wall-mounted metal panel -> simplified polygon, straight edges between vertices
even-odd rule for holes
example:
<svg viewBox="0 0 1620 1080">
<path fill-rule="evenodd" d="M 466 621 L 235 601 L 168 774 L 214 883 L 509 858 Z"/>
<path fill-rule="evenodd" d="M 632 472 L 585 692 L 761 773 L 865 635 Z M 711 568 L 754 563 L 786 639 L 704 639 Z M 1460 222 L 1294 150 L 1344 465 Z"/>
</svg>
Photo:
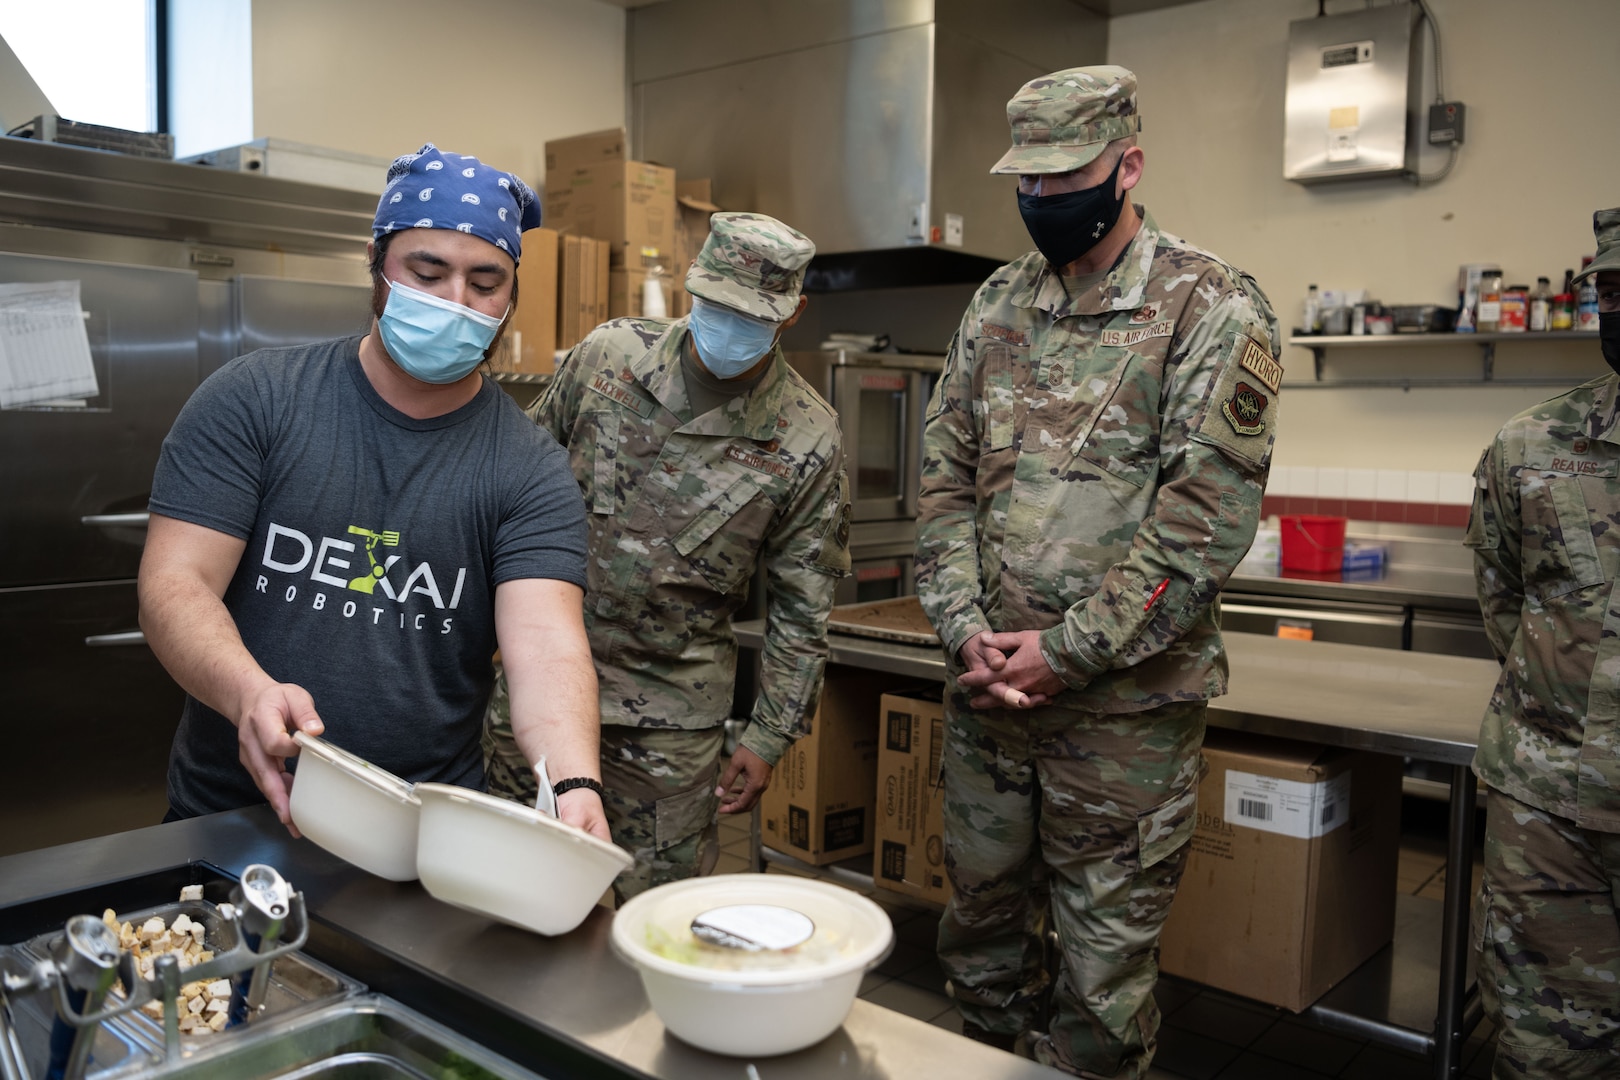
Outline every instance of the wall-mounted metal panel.
<svg viewBox="0 0 1620 1080">
<path fill-rule="evenodd" d="M 1107 21 L 1070 0 L 1008 0 L 992 5 L 966 0 L 794 3 L 789 0 L 674 0 L 632 14 L 633 145 L 639 156 L 673 166 L 683 175 L 711 177 L 719 205 L 768 212 L 804 230 L 819 246 L 812 274 L 816 288 L 854 288 L 926 282 L 981 280 L 990 268 L 1029 249 L 1009 181 L 987 172 L 1009 143 L 1004 104 L 1024 82 L 1044 72 L 1106 60 Z"/>
<path fill-rule="evenodd" d="M 721 206 L 753 209 L 801 227 L 825 253 L 899 247 L 924 241 L 924 225 L 917 217 L 929 196 L 933 27 L 925 24 L 636 85 L 634 103 L 642 156 L 675 167 L 680 175 L 713 177 L 715 199 Z"/>
<path fill-rule="evenodd" d="M 637 9 L 628 17 L 628 54 L 632 81 L 638 84 L 781 55 L 899 29 L 926 25 L 934 22 L 935 0 L 741 0 L 681 0 Z M 777 102 L 801 90 L 799 85 L 785 80 L 753 90 L 764 101 Z"/>
<path fill-rule="evenodd" d="M 1286 100 L 1284 178 L 1304 183 L 1403 175 L 1411 170 L 1416 157 L 1417 111 L 1421 80 L 1415 41 L 1420 8 L 1416 4 L 1397 3 L 1339 15 L 1290 22 Z"/>
<path fill-rule="evenodd" d="M 1033 247 L 1017 211 L 1014 178 L 988 175 L 1011 142 L 1005 104 L 1025 82 L 1052 71 L 1107 62 L 1107 21 L 1067 0 L 1021 0 L 1015 5 L 986 5 L 973 0 L 939 0 L 935 42 L 934 124 L 931 220 L 942 231 L 938 242 L 953 243 L 945 228 L 949 216 L 959 220 L 961 250 L 1006 261 Z"/>
</svg>

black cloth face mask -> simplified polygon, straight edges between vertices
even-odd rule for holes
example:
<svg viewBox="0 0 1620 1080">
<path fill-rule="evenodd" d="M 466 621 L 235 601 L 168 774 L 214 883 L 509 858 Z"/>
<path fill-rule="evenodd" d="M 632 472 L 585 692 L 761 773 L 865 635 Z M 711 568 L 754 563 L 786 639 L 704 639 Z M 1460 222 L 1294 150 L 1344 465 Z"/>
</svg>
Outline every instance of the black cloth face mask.
<svg viewBox="0 0 1620 1080">
<path fill-rule="evenodd" d="M 1122 154 L 1109 176 L 1096 186 L 1076 191 L 1044 196 L 1017 194 L 1019 211 L 1027 230 L 1039 251 L 1054 268 L 1060 269 L 1083 256 L 1101 241 L 1118 220 L 1124 204 L 1124 197 L 1114 195 L 1123 158 Z"/>
<path fill-rule="evenodd" d="M 1620 311 L 1599 313 L 1599 338 L 1603 356 L 1611 368 L 1620 374 Z"/>
</svg>

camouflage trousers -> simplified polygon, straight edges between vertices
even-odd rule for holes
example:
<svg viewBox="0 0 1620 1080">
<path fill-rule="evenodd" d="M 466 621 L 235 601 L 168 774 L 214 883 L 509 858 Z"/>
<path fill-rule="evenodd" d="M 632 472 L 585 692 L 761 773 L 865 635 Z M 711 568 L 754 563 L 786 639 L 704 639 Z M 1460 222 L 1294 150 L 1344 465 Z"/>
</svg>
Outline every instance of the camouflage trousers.
<svg viewBox="0 0 1620 1080">
<path fill-rule="evenodd" d="M 1032 1032 L 1031 1048 L 1042 1063 L 1084 1077 L 1143 1077 L 1153 1056 L 1160 1016 L 1152 994 L 1157 978 L 1157 940 L 1184 869 L 1196 817 L 1196 791 L 1206 707 L 1203 702 L 1173 704 L 1138 713 L 1102 715 L 1057 709 L 971 711 L 963 694 L 948 695 L 943 769 L 946 865 L 953 889 L 939 932 L 939 952 L 949 991 L 965 1021 L 995 1034 L 1031 1032 L 1049 989 L 1053 1008 L 1046 1032 Z M 1044 971 L 1041 933 L 1050 924 L 1060 944 L 1057 971 Z"/>
<path fill-rule="evenodd" d="M 614 841 L 635 857 L 635 864 L 617 878 L 613 888 L 620 903 L 652 886 L 711 873 L 719 860 L 718 799 L 713 793 L 720 774 L 725 727 L 693 730 L 651 729 L 603 723 L 600 738 L 600 762 L 605 792 L 604 806 Z M 483 742 L 489 793 L 533 806 L 537 791 L 535 776 L 512 736 L 508 693 L 504 676 L 499 670 L 485 719 Z"/>
<path fill-rule="evenodd" d="M 635 865 L 620 875 L 613 887 L 620 902 L 657 885 L 712 873 L 719 858 L 718 799 L 714 793 L 720 774 L 725 729 L 667 730 L 603 724 L 601 736 L 602 780 L 607 791 L 606 812 L 615 843 L 635 856 Z"/>
<path fill-rule="evenodd" d="M 1476 902 L 1474 926 L 1481 946 L 1479 981 L 1486 1014 L 1499 1028 L 1492 1078 L 1582 1080 L 1620 1076 L 1620 863 L 1620 834 L 1591 831 L 1488 787 L 1483 884 Z"/>
</svg>

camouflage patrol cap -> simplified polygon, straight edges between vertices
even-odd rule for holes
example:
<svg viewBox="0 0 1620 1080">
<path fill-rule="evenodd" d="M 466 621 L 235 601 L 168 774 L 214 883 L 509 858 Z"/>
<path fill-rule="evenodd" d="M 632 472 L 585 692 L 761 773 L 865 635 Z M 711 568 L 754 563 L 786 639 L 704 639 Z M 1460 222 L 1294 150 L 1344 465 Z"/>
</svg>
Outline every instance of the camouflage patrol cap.
<svg viewBox="0 0 1620 1080">
<path fill-rule="evenodd" d="M 815 245 L 807 236 L 771 217 L 754 213 L 720 212 L 710 217 L 710 232 L 684 280 L 688 293 L 769 322 L 782 322 L 797 310 L 805 269 L 815 252 Z"/>
<path fill-rule="evenodd" d="M 1599 272 L 1620 272 L 1620 207 L 1596 211 L 1593 216 L 1593 227 L 1597 242 L 1597 253 L 1595 259 L 1571 280 L 1577 283 Z"/>
<path fill-rule="evenodd" d="M 1069 172 L 1093 161 L 1110 141 L 1136 134 L 1141 128 L 1136 106 L 1136 77 L 1132 71 L 1115 65 L 1065 69 L 1028 82 L 1008 103 L 1006 110 L 1014 144 L 990 171 L 996 174 L 1041 174 Z"/>
</svg>

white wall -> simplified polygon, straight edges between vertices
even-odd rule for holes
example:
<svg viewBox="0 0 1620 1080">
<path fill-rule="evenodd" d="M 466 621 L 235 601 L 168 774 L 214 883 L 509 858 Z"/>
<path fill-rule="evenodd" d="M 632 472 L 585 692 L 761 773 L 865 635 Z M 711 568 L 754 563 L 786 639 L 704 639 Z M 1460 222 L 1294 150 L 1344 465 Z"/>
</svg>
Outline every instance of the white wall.
<svg viewBox="0 0 1620 1080">
<path fill-rule="evenodd" d="M 625 124 L 625 10 L 592 0 L 261 0 L 253 4 L 253 136 L 280 138 L 386 158 L 414 151 L 426 141 L 520 174 L 538 190 L 544 181 L 545 140 Z"/>
<path fill-rule="evenodd" d="M 1591 211 L 1620 204 L 1620 146 L 1612 105 L 1620 96 L 1620 2 L 1598 0 L 1428 0 L 1441 28 L 1446 97 L 1468 104 L 1467 139 L 1451 177 L 1427 189 L 1396 181 L 1347 182 L 1306 187 L 1281 178 L 1288 21 L 1316 14 L 1316 0 L 1205 0 L 1199 3 L 1111 20 L 1108 60 L 1137 72 L 1147 172 L 1139 194 L 1162 226 L 1254 273 L 1269 295 L 1285 328 L 1298 324 L 1306 286 L 1359 288 L 1386 302 L 1453 303 L 1458 263 L 1498 260 L 1512 281 L 1555 280 L 1593 250 Z M 1556 388 L 1469 388 L 1419 390 L 1285 390 L 1276 455 L 1279 465 L 1466 471 L 1507 416 L 1556 392 Z M 1345 375 L 1422 375 L 1478 371 L 1478 348 L 1414 348 L 1329 354 L 1330 370 Z M 1606 371 L 1595 342 L 1533 348 L 1527 343 L 1502 347 L 1497 366 L 1502 376 L 1568 372 L 1570 385 Z M 1291 382 L 1310 377 L 1310 352 L 1290 347 L 1283 357 Z M 1329 14 L 1361 8 L 1361 0 L 1330 0 Z M 1444 163 L 1444 151 L 1424 149 L 1425 171 Z M 1425 70 L 1432 86 L 1432 65 L 1425 35 Z"/>
</svg>

